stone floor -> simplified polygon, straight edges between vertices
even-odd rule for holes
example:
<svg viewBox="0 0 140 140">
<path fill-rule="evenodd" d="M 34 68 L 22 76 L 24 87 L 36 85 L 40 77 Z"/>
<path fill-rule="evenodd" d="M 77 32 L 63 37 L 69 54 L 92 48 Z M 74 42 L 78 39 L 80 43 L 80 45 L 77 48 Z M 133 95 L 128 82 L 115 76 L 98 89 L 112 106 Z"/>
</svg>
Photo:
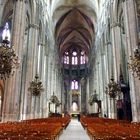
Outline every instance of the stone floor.
<svg viewBox="0 0 140 140">
<path fill-rule="evenodd" d="M 85 130 L 83 128 L 80 122 L 79 123 L 76 119 L 72 119 L 67 128 L 63 132 L 59 138 L 59 140 L 90 140 L 88 135 L 87 135 Z"/>
</svg>

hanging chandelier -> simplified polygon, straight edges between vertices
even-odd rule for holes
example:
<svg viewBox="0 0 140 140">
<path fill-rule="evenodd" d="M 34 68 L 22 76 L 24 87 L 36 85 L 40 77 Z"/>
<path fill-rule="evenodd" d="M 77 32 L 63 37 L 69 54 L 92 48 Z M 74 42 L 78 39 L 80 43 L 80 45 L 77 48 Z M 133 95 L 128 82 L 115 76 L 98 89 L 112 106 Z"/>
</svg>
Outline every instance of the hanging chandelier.
<svg viewBox="0 0 140 140">
<path fill-rule="evenodd" d="M 39 81 L 39 77 L 37 73 L 35 76 L 35 77 L 34 81 L 30 82 L 30 87 L 28 89 L 31 93 L 32 95 L 36 96 L 40 95 L 41 92 L 45 90 L 44 89 L 41 81 Z"/>
<path fill-rule="evenodd" d="M 131 62 L 132 63 L 128 63 L 128 68 L 133 71 L 132 72 L 132 73 L 134 77 L 138 77 L 140 80 L 140 50 L 138 49 L 137 48 L 134 52 L 134 57 L 132 57 L 130 58 Z"/>
<path fill-rule="evenodd" d="M 0 45 L 0 79 L 4 79 L 8 78 L 12 75 L 14 74 L 15 67 L 16 69 L 19 65 L 18 55 L 17 57 L 15 53 L 15 52 L 13 48 L 13 47 L 10 46 L 10 41 L 8 41 L 8 37 L 5 37 L 5 38 Z"/>
<path fill-rule="evenodd" d="M 96 94 L 96 90 L 95 92 L 94 90 L 95 94 L 91 94 L 89 98 L 88 102 L 90 105 L 94 105 L 92 104 L 96 102 L 96 104 L 99 100 L 98 99 L 98 94 Z"/>
<path fill-rule="evenodd" d="M 105 93 L 109 95 L 111 99 L 112 98 L 116 98 L 116 96 L 120 94 L 121 90 L 121 88 L 119 84 L 115 82 L 113 76 L 110 80 L 109 84 L 108 82 L 108 87 L 106 87 Z"/>
<path fill-rule="evenodd" d="M 53 94 L 50 99 L 51 103 L 57 104 L 56 105 L 56 106 L 60 106 L 61 104 L 61 103 L 56 95 L 55 96 L 53 91 Z"/>
</svg>

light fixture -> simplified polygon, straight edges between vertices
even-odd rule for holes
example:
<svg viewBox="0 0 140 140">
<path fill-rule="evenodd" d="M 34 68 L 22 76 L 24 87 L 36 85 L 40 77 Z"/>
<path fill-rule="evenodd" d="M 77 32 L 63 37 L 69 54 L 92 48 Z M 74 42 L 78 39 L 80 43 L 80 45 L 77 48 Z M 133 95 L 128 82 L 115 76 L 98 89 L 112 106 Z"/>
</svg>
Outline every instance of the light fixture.
<svg viewBox="0 0 140 140">
<path fill-rule="evenodd" d="M 119 84 L 115 82 L 113 76 L 110 80 L 109 84 L 108 82 L 108 87 L 106 87 L 105 93 L 109 95 L 111 97 L 109 98 L 114 98 L 115 99 L 117 95 L 119 95 L 121 91 L 121 89 L 120 84 Z"/>
<path fill-rule="evenodd" d="M 96 94 L 96 89 L 95 92 L 94 90 L 95 94 L 91 94 L 89 98 L 88 103 L 91 105 L 93 105 L 94 102 L 98 103 L 99 99 L 98 101 L 98 94 Z"/>
<path fill-rule="evenodd" d="M 5 37 L 5 38 L 0 45 L 0 79 L 4 79 L 8 78 L 12 75 L 14 74 L 15 67 L 16 69 L 19 65 L 19 61 L 18 56 L 16 56 L 15 52 L 13 48 L 13 47 L 10 46 L 10 42 L 8 41 L 8 37 Z"/>
<path fill-rule="evenodd" d="M 130 57 L 131 63 L 128 63 L 128 68 L 133 71 L 132 72 L 132 73 L 134 77 L 138 77 L 140 80 L 140 50 L 138 49 L 137 48 L 134 52 L 134 57 L 130 56 L 132 57 Z"/>
<path fill-rule="evenodd" d="M 62 105 L 61 104 L 57 96 L 54 95 L 54 91 L 53 94 L 50 99 L 51 103 L 56 104 L 56 106 Z"/>
<path fill-rule="evenodd" d="M 34 81 L 30 82 L 30 87 L 28 89 L 31 93 L 32 95 L 36 96 L 40 95 L 41 92 L 45 90 L 44 89 L 41 81 L 39 81 L 39 77 L 37 73 L 35 76 L 35 77 Z"/>
</svg>

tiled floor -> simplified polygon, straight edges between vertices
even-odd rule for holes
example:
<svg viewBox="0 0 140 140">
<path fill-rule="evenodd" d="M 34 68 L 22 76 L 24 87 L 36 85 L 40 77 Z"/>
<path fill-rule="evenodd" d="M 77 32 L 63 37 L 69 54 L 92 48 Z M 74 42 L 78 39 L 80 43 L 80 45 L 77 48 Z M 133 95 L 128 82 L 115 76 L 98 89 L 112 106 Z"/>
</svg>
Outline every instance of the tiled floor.
<svg viewBox="0 0 140 140">
<path fill-rule="evenodd" d="M 76 119 L 72 119 L 67 128 L 65 129 L 67 130 L 64 130 L 59 139 L 60 140 L 90 140 L 88 135 L 87 135 L 85 130 L 83 128 L 80 122 L 79 123 Z"/>
</svg>

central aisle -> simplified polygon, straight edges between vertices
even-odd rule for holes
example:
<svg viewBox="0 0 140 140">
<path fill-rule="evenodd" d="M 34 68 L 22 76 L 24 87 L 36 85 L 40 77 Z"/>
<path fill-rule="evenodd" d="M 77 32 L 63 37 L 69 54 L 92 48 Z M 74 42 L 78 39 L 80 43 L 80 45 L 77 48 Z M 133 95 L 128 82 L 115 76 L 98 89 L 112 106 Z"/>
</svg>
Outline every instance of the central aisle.
<svg viewBox="0 0 140 140">
<path fill-rule="evenodd" d="M 76 119 L 72 119 L 67 128 L 65 129 L 67 130 L 63 130 L 63 132 L 60 137 L 59 140 L 90 140 L 87 134 L 86 133 L 86 132 L 83 128 L 80 122 L 79 123 Z"/>
</svg>

